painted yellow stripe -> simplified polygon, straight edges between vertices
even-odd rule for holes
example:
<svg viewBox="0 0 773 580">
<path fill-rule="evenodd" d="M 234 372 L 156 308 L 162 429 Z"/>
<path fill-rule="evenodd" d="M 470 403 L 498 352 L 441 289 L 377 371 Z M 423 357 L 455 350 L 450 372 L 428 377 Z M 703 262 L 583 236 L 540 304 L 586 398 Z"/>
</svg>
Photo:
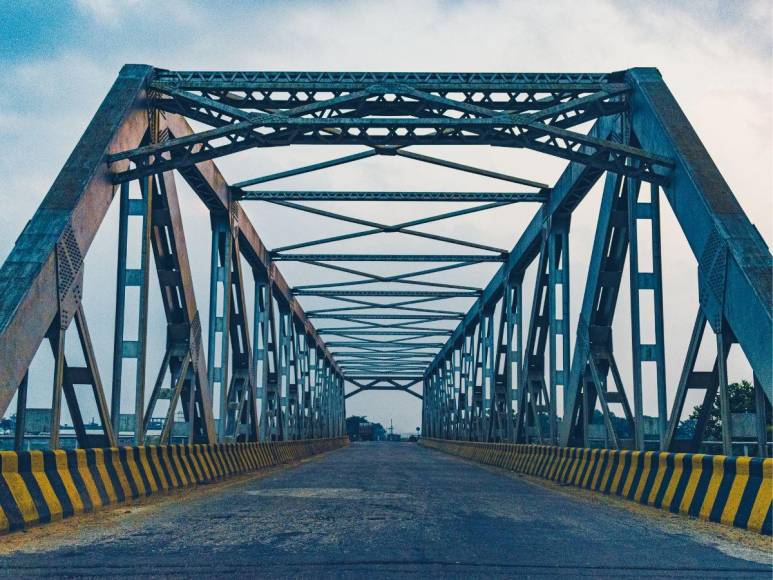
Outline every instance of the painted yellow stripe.
<svg viewBox="0 0 773 580">
<path fill-rule="evenodd" d="M 590 458 L 588 467 L 583 476 L 581 487 L 587 488 L 591 475 L 593 472 L 595 467 L 599 460 L 599 449 L 593 449 L 590 454 Z"/>
<path fill-rule="evenodd" d="M 96 509 L 102 506 L 102 499 L 89 469 L 87 461 L 86 451 L 83 449 L 76 449 L 76 463 L 78 472 L 86 488 L 93 509 Z"/>
<path fill-rule="evenodd" d="M 139 497 L 146 495 L 146 489 L 134 457 L 133 449 L 127 449 L 125 454 L 126 458 L 126 463 L 128 467 L 129 475 L 134 481 Z"/>
<path fill-rule="evenodd" d="M 205 443 L 202 447 L 202 454 L 206 459 L 212 479 L 214 480 L 220 478 L 221 476 L 220 470 L 217 464 L 212 455 L 211 450 L 211 445 Z"/>
<path fill-rule="evenodd" d="M 156 493 L 159 488 L 154 476 L 148 460 L 147 451 L 147 447 L 143 446 L 138 447 L 139 461 L 139 465 L 145 474 L 151 493 Z"/>
<path fill-rule="evenodd" d="M 0 532 L 4 532 L 8 531 L 10 527 L 10 523 L 1 505 L 0 508 Z"/>
<path fill-rule="evenodd" d="M 85 509 L 83 501 L 76 487 L 68 466 L 67 459 L 67 452 L 63 450 L 57 450 L 53 452 L 57 473 L 65 489 L 65 491 L 72 506 L 74 513 L 82 513 Z"/>
<path fill-rule="evenodd" d="M 189 477 L 183 465 L 178 456 L 177 451 L 177 445 L 172 446 L 167 446 L 167 452 L 171 457 L 172 462 L 177 470 L 179 486 L 183 487 L 187 486 L 193 482 L 189 480 Z"/>
<path fill-rule="evenodd" d="M 738 510 L 740 506 L 740 501 L 749 479 L 749 466 L 751 459 L 750 457 L 739 457 L 735 459 L 735 473 L 731 487 L 720 520 L 724 524 L 732 525 L 735 519 Z"/>
<path fill-rule="evenodd" d="M 606 449 L 600 449 L 597 460 L 597 467 L 590 484 L 590 489 L 595 490 L 602 476 L 609 472 L 609 463 L 608 459 L 609 451 Z"/>
<path fill-rule="evenodd" d="M 636 450 L 631 453 L 630 466 L 623 489 L 622 496 L 627 498 L 633 483 L 639 464 L 642 459 L 641 451 Z"/>
<path fill-rule="evenodd" d="M 159 484 L 161 490 L 166 491 L 170 489 L 170 484 L 164 472 L 162 464 L 159 458 L 157 446 L 149 446 L 148 449 L 149 460 L 155 468 L 158 475 L 159 481 L 158 486 Z"/>
<path fill-rule="evenodd" d="M 187 456 L 197 476 L 197 481 L 204 481 L 208 480 L 206 467 L 200 456 L 198 449 L 198 445 L 190 444 L 187 447 Z"/>
<path fill-rule="evenodd" d="M 509 451 L 507 465 L 507 469 L 512 471 L 514 469 L 517 458 L 517 446 L 513 444 L 509 444 Z"/>
<path fill-rule="evenodd" d="M 647 481 L 652 467 L 653 456 L 654 452 L 650 451 L 645 451 L 643 458 L 643 469 L 635 492 L 634 499 L 635 501 L 640 502 Z"/>
<path fill-rule="evenodd" d="M 654 505 L 658 494 L 663 482 L 665 474 L 667 470 L 667 459 L 669 455 L 668 453 L 657 453 L 657 470 L 655 478 L 647 500 L 647 505 Z"/>
<path fill-rule="evenodd" d="M 130 500 L 132 496 L 131 489 L 129 484 L 127 475 L 121 462 L 118 448 L 109 448 L 107 451 L 115 471 L 126 500 Z"/>
<path fill-rule="evenodd" d="M 556 450 L 556 459 L 552 465 L 547 475 L 548 479 L 554 480 L 565 462 L 565 448 L 561 448 Z"/>
<path fill-rule="evenodd" d="M 627 450 L 623 451 L 618 451 L 619 455 L 617 468 L 614 475 L 610 489 L 610 493 L 614 494 L 618 494 L 619 485 L 625 468 L 626 458 L 630 456 L 631 452 Z"/>
<path fill-rule="evenodd" d="M 552 454 L 547 446 L 543 446 L 540 451 L 540 460 L 535 467 L 535 475 L 543 478 L 547 466 L 552 458 Z"/>
<path fill-rule="evenodd" d="M 220 467 L 221 476 L 224 477 L 228 476 L 230 473 L 229 465 L 225 459 L 221 445 L 214 445 L 211 450 L 214 456 L 219 463 Z"/>
<path fill-rule="evenodd" d="M 580 458 L 578 462 L 577 469 L 574 478 L 570 482 L 572 485 L 579 486 L 580 482 L 589 460 L 591 449 L 581 449 Z"/>
<path fill-rule="evenodd" d="M 218 479 L 222 477 L 222 472 L 220 467 L 218 463 L 215 459 L 213 451 L 213 446 L 210 444 L 203 444 L 203 455 L 206 457 L 210 470 L 213 479 Z"/>
<path fill-rule="evenodd" d="M 665 510 L 669 510 L 678 486 L 684 472 L 684 461 L 685 453 L 678 453 L 674 455 L 674 469 L 667 487 L 660 507 Z"/>
<path fill-rule="evenodd" d="M 613 450 L 603 450 L 607 456 L 607 462 L 604 468 L 604 473 L 598 488 L 595 487 L 595 481 L 594 484 L 594 488 L 599 490 L 603 492 L 606 488 L 608 482 L 613 473 L 612 465 L 614 465 L 615 459 L 619 459 L 620 454 L 619 451 Z"/>
<path fill-rule="evenodd" d="M 106 468 L 105 461 L 106 463 L 105 450 L 103 449 L 94 449 L 95 459 L 95 465 L 98 474 L 103 484 L 105 491 L 110 503 L 116 503 L 118 499 L 113 485 Z"/>
<path fill-rule="evenodd" d="M 763 463 L 763 480 L 752 508 L 747 527 L 758 532 L 762 529 L 773 499 L 773 459 L 765 459 Z"/>
<path fill-rule="evenodd" d="M 699 481 L 702 474 L 703 466 L 703 454 L 696 454 L 692 456 L 692 466 L 690 476 L 688 481 L 678 510 L 682 513 L 689 513 L 690 504 L 692 504 Z"/>
<path fill-rule="evenodd" d="M 21 514 L 25 524 L 33 524 L 39 522 L 39 516 L 36 507 L 27 487 L 18 471 L 18 458 L 15 452 L 6 452 L 4 451 L 0 453 L 0 460 L 2 463 L 2 476 Z"/>
<path fill-rule="evenodd" d="M 192 445 L 187 444 L 182 446 L 182 455 L 186 464 L 190 467 L 191 471 L 194 475 L 196 482 L 201 481 L 203 478 L 202 473 L 193 455 L 194 450 Z"/>
<path fill-rule="evenodd" d="M 582 449 L 573 450 L 569 468 L 567 475 L 564 478 L 563 482 L 570 484 L 573 482 L 575 474 L 578 468 L 581 461 Z"/>
<path fill-rule="evenodd" d="M 712 510 L 715 502 L 718 491 L 724 475 L 724 464 L 725 456 L 716 456 L 712 458 L 712 473 L 703 503 L 702 503 L 699 515 L 702 519 L 709 519 Z"/>
<path fill-rule="evenodd" d="M 168 453 L 171 448 L 169 445 L 157 447 L 157 452 L 159 461 L 167 470 L 170 489 L 175 488 L 182 487 L 184 484 L 180 478 L 179 471 L 175 471 L 176 463 L 174 459 L 169 457 Z"/>
<path fill-rule="evenodd" d="M 529 453 L 527 461 L 525 467 L 525 474 L 532 474 L 533 472 L 535 463 L 538 461 L 539 457 L 538 452 L 538 448 L 532 448 Z"/>
<path fill-rule="evenodd" d="M 44 469 L 43 451 L 30 451 L 31 467 L 31 471 L 32 475 L 39 487 L 44 500 L 49 510 L 52 521 L 61 520 L 63 516 L 63 509 L 59 500 L 54 490 L 49 481 Z"/>
</svg>

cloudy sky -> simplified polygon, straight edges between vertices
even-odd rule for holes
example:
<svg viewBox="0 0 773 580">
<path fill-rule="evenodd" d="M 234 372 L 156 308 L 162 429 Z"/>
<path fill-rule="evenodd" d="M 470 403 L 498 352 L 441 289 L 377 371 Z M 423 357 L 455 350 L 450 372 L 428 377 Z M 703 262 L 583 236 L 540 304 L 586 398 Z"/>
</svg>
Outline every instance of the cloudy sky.
<svg viewBox="0 0 773 580">
<path fill-rule="evenodd" d="M 636 1 L 534 2 L 389 1 L 385 2 L 184 2 L 84 0 L 73 2 L 24 2 L 0 0 L 0 132 L 1 158 L 0 260 L 5 258 L 124 63 L 145 63 L 168 69 L 479 71 L 613 71 L 638 66 L 658 67 L 750 217 L 767 241 L 771 240 L 771 185 L 771 3 L 744 1 L 640 2 Z M 376 159 L 285 182 L 287 188 L 438 189 L 502 189 L 501 184 L 397 159 Z M 663 215 L 669 393 L 673 394 L 696 306 L 696 265 L 666 204 Z M 97 348 L 104 384 L 110 385 L 110 354 L 112 350 L 116 213 L 114 204 L 88 257 L 85 305 Z M 426 227 L 428 231 L 510 248 L 536 208 L 524 204 Z M 549 183 L 558 176 L 564 163 L 527 152 L 449 147 L 422 151 Z M 357 229 L 256 203 L 247 210 L 268 247 Z M 218 162 L 231 182 L 358 150 L 343 147 L 334 151 L 300 147 L 268 152 L 252 151 Z M 180 190 L 200 313 L 207 313 L 208 243 L 202 232 L 209 228 L 204 206 L 181 184 Z M 399 393 L 371 393 L 348 399 L 348 411 L 409 431 L 419 424 L 419 401 Z M 579 208 L 572 223 L 572 324 L 579 310 L 599 195 L 598 187 Z M 449 209 L 441 204 L 423 205 L 348 204 L 333 209 L 392 223 Z M 394 234 L 370 238 L 355 246 L 338 246 L 341 251 L 416 251 L 415 239 Z M 51 397 L 45 349 L 41 349 L 32 374 L 31 405 L 46 406 Z M 154 376 L 164 338 L 156 288 L 152 290 L 149 376 Z M 629 372 L 628 301 L 623 292 L 618 309 L 621 328 L 617 350 L 624 370 Z M 327 272 L 282 266 L 292 285 L 327 280 Z M 459 273 L 454 279 L 483 286 L 493 270 L 482 267 Z M 731 378 L 749 378 L 748 365 L 739 354 L 732 355 Z M 447 251 L 449 247 L 421 247 L 424 252 Z"/>
</svg>

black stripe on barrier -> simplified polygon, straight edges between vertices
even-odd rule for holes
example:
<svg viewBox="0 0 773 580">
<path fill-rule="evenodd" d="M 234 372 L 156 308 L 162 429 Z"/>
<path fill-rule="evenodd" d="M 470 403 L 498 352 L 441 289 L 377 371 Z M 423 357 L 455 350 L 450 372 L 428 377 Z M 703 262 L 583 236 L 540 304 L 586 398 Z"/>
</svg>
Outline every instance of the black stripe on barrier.
<svg viewBox="0 0 773 580">
<path fill-rule="evenodd" d="M 69 472 L 76 490 L 83 504 L 85 511 L 93 511 L 94 507 L 88 489 L 79 469 L 78 468 L 78 454 L 74 451 L 68 451 L 65 455 L 68 472 Z M 84 460 L 86 459 L 84 454 Z"/>
<path fill-rule="evenodd" d="M 598 466 L 589 482 L 589 488 L 598 491 L 600 488 L 610 463 L 610 453 L 604 450 L 600 454 L 598 461 L 597 460 Z"/>
<path fill-rule="evenodd" d="M 635 494 L 644 469 L 646 455 L 643 451 L 638 456 L 637 464 L 634 471 L 632 483 L 627 495 L 625 495 L 626 499 L 635 500 Z M 631 463 L 633 464 L 633 456 L 632 455 Z M 630 469 L 634 469 L 632 464 Z"/>
<path fill-rule="evenodd" d="M 714 503 L 709 516 L 710 521 L 721 521 L 722 512 L 727 502 L 730 490 L 734 482 L 737 463 L 733 460 L 729 458 L 725 458 L 723 462 L 723 474 Z"/>
<path fill-rule="evenodd" d="M 773 534 L 773 512 L 771 507 L 769 507 L 766 514 L 763 525 L 761 530 L 763 534 L 769 535 Z"/>
<path fill-rule="evenodd" d="M 617 487 L 611 490 L 610 493 L 622 497 L 627 479 L 630 472 L 633 460 L 633 455 L 631 451 L 626 451 L 620 454 L 623 461 L 623 463 L 621 474 Z"/>
<path fill-rule="evenodd" d="M 193 447 L 193 452 L 202 471 L 203 478 L 208 482 L 215 481 L 215 474 L 206 456 L 204 445 L 200 444 L 195 444 Z"/>
<path fill-rule="evenodd" d="M 103 450 L 103 462 L 117 499 L 117 503 L 121 503 L 130 498 L 126 497 L 113 461 L 112 448 L 107 448 Z"/>
<path fill-rule="evenodd" d="M 169 462 L 169 458 L 166 453 L 167 446 L 160 446 L 152 448 L 156 458 L 166 479 L 168 485 L 170 490 L 176 487 L 180 487 L 180 480 L 178 479 L 173 467 Z"/>
<path fill-rule="evenodd" d="M 666 457 L 666 464 L 660 488 L 657 493 L 653 503 L 654 506 L 660 508 L 662 507 L 664 497 L 671 482 L 675 468 L 675 460 L 676 456 L 673 454 L 668 454 Z"/>
<path fill-rule="evenodd" d="M 40 523 L 45 523 L 51 521 L 52 517 L 49 507 L 37 482 L 31 472 L 32 467 L 31 462 L 31 452 L 25 451 L 18 453 L 18 471 L 37 509 Z"/>
<path fill-rule="evenodd" d="M 733 522 L 735 526 L 746 527 L 751 516 L 751 512 L 755 502 L 759 490 L 763 482 L 763 460 L 760 458 L 753 458 L 749 464 L 749 478 L 740 500 L 739 507 Z"/>
<path fill-rule="evenodd" d="M 214 444 L 209 444 L 208 448 L 210 456 L 215 467 L 216 472 L 219 478 L 225 478 L 227 475 L 227 469 L 226 469 L 219 452 L 218 446 Z"/>
<path fill-rule="evenodd" d="M 24 518 L 5 479 L 2 474 L 3 467 L 3 457 L 0 453 L 0 504 L 3 508 L 3 510 L 9 523 L 9 529 L 13 530 L 24 528 Z"/>
<path fill-rule="evenodd" d="M 690 479 L 692 474 L 693 464 L 693 454 L 685 454 L 682 458 L 682 473 L 679 481 L 676 486 L 669 510 L 672 513 L 679 513 L 681 504 Z"/>
<path fill-rule="evenodd" d="M 160 488 L 160 482 L 153 475 L 152 471 L 148 473 L 142 460 L 142 456 L 140 447 L 134 447 L 130 448 L 134 462 L 143 484 L 146 497 L 152 493 L 152 487 Z M 152 469 L 148 461 L 148 469 Z"/>
<path fill-rule="evenodd" d="M 650 493 L 657 477 L 660 466 L 659 458 L 655 454 L 652 453 L 645 455 L 645 461 L 649 461 L 649 469 L 642 493 L 639 499 L 640 503 L 647 504 Z"/>
<path fill-rule="evenodd" d="M 105 482 L 103 481 L 96 464 L 97 462 L 96 452 L 92 449 L 87 449 L 85 450 L 87 468 L 93 480 L 102 504 L 102 505 L 106 505 L 113 503 L 105 487 Z M 109 472 L 108 470 L 108 477 L 110 480 Z"/>
<path fill-rule="evenodd" d="M 713 465 L 712 456 L 706 455 L 701 458 L 702 471 L 691 503 L 688 510 L 688 514 L 695 517 L 699 516 L 700 510 L 708 488 L 713 471 Z"/>
<path fill-rule="evenodd" d="M 196 483 L 197 479 L 195 474 L 187 461 L 183 452 L 182 445 L 171 445 L 171 451 L 177 459 L 181 470 L 182 470 L 189 485 Z"/>
<path fill-rule="evenodd" d="M 153 457 L 151 447 L 147 446 L 144 449 L 144 455 L 146 463 L 150 471 L 150 475 L 153 479 L 155 481 L 157 490 L 163 491 L 164 487 L 163 482 L 164 482 L 163 473 L 159 473 L 160 467 L 156 467 Z M 167 486 L 168 484 L 168 478 L 167 480 Z"/>
<path fill-rule="evenodd" d="M 606 494 L 610 494 L 611 490 L 614 480 L 615 475 L 618 469 L 622 455 L 622 454 L 618 452 L 616 453 L 611 453 L 610 456 L 609 475 L 606 482 L 601 490 L 600 486 L 600 491 Z"/>
<path fill-rule="evenodd" d="M 52 451 L 43 452 L 43 465 L 45 474 L 62 508 L 62 517 L 68 517 L 74 515 L 74 507 L 56 465 L 56 456 Z"/>
<path fill-rule="evenodd" d="M 130 468 L 127 453 L 130 452 L 130 448 L 125 447 L 121 447 L 117 449 L 119 461 L 123 469 L 127 483 L 128 483 L 132 499 L 136 499 L 140 497 L 139 487 Z"/>
<path fill-rule="evenodd" d="M 202 483 L 206 481 L 205 471 L 203 470 L 193 445 L 186 445 L 182 445 L 184 454 L 188 460 L 190 466 L 193 471 L 196 478 L 196 483 Z"/>
</svg>

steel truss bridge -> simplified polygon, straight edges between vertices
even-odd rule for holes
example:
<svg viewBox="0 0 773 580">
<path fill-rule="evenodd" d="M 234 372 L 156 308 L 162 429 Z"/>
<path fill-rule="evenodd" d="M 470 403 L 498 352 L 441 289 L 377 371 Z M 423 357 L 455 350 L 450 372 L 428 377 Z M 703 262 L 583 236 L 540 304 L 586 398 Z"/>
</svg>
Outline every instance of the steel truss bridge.
<svg viewBox="0 0 773 580">
<path fill-rule="evenodd" d="M 23 440 L 29 388 L 51 388 L 30 383 L 29 367 L 42 342 L 49 342 L 54 360 L 50 447 L 57 448 L 63 395 L 81 447 L 115 446 L 120 424 L 122 394 L 133 394 L 133 443 L 169 441 L 176 411 L 182 410 L 189 442 L 278 440 L 337 436 L 344 432 L 345 398 L 367 390 L 399 390 L 423 399 L 423 434 L 436 438 L 588 446 L 589 426 L 601 413 L 607 447 L 645 449 L 644 397 L 656 397 L 660 449 L 693 450 L 700 446 L 711 405 L 719 396 L 725 454 L 732 454 L 726 362 L 730 346 L 738 343 L 753 369 L 758 437 L 762 454 L 773 385 L 771 366 L 771 256 L 656 69 L 639 68 L 613 73 L 470 73 L 184 72 L 126 65 L 0 271 L 0 412 L 16 401 L 18 448 Z M 400 157 L 505 182 L 512 191 L 341 191 L 265 189 L 263 184 L 376 156 Z M 694 329 L 672 407 L 668 406 L 665 361 L 660 206 L 665 197 L 698 263 Z M 82 302 L 84 260 L 114 196 L 120 206 L 112 384 L 103 386 Z M 530 149 L 568 162 L 553 185 L 418 153 L 422 145 L 476 145 Z M 243 150 L 300 145 L 363 145 L 361 152 L 236 183 L 227 182 L 214 160 Z M 420 225 L 517 203 L 537 204 L 536 214 L 511 250 L 425 232 Z M 274 248 L 265 246 L 242 207 L 257 200 L 358 226 L 356 232 Z M 207 336 L 203 336 L 176 186 L 182 178 L 207 207 L 211 220 L 211 270 Z M 577 327 L 569 327 L 571 213 L 600 180 L 604 188 Z M 360 219 L 302 203 L 312 201 L 412 201 L 479 202 L 458 210 L 395 224 Z M 443 242 L 459 249 L 452 254 L 320 253 L 310 247 L 396 232 L 422 243 Z M 166 321 L 166 350 L 160 369 L 146 370 L 151 259 L 155 265 Z M 627 260 L 629 267 L 631 334 L 616 340 L 632 351 L 633 375 L 624 379 L 616 361 L 611 330 Z M 287 260 L 350 276 L 343 281 L 290 287 L 278 267 Z M 497 262 L 498 270 L 486 286 L 467 286 L 425 278 L 484 262 Z M 699 392 L 704 405 L 691 438 L 681 439 L 677 428 L 690 391 Z M 400 275 L 379 274 L 349 263 L 400 262 L 420 264 Z M 698 370 L 696 362 L 707 325 L 714 337 L 712 370 Z M 98 410 L 99 429 L 86 429 L 81 404 L 88 397 Z M 466 309 L 439 308 L 436 303 L 455 297 L 473 301 Z M 248 321 L 245 278 L 254 280 L 254 316 Z M 335 304 L 305 312 L 299 302 L 309 296 Z M 82 352 L 83 365 L 65 358 L 65 342 Z M 150 434 L 151 417 L 166 414 L 160 433 Z M 643 339 L 642 322 L 654 321 L 654 337 Z M 524 272 L 536 267 L 535 286 L 525 287 Z M 653 380 L 643 380 L 645 367 L 654 369 Z M 532 306 L 524 312 L 525 292 Z"/>
</svg>

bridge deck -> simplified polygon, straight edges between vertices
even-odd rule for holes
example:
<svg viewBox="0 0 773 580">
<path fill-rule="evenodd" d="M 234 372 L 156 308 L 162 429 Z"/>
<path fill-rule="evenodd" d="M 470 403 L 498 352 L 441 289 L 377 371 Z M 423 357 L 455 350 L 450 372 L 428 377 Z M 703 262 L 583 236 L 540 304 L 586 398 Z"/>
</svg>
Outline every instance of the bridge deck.
<svg viewBox="0 0 773 580">
<path fill-rule="evenodd" d="M 490 577 L 494 576 L 583 577 L 770 577 L 769 552 L 720 539 L 706 524 L 690 525 L 661 516 L 652 516 L 540 485 L 411 444 L 360 443 L 291 469 L 193 493 L 183 501 L 168 499 L 146 507 L 118 508 L 120 515 L 97 514 L 33 531 L 21 553 L 0 541 L 0 576 L 56 575 L 167 576 L 332 577 Z"/>
</svg>

